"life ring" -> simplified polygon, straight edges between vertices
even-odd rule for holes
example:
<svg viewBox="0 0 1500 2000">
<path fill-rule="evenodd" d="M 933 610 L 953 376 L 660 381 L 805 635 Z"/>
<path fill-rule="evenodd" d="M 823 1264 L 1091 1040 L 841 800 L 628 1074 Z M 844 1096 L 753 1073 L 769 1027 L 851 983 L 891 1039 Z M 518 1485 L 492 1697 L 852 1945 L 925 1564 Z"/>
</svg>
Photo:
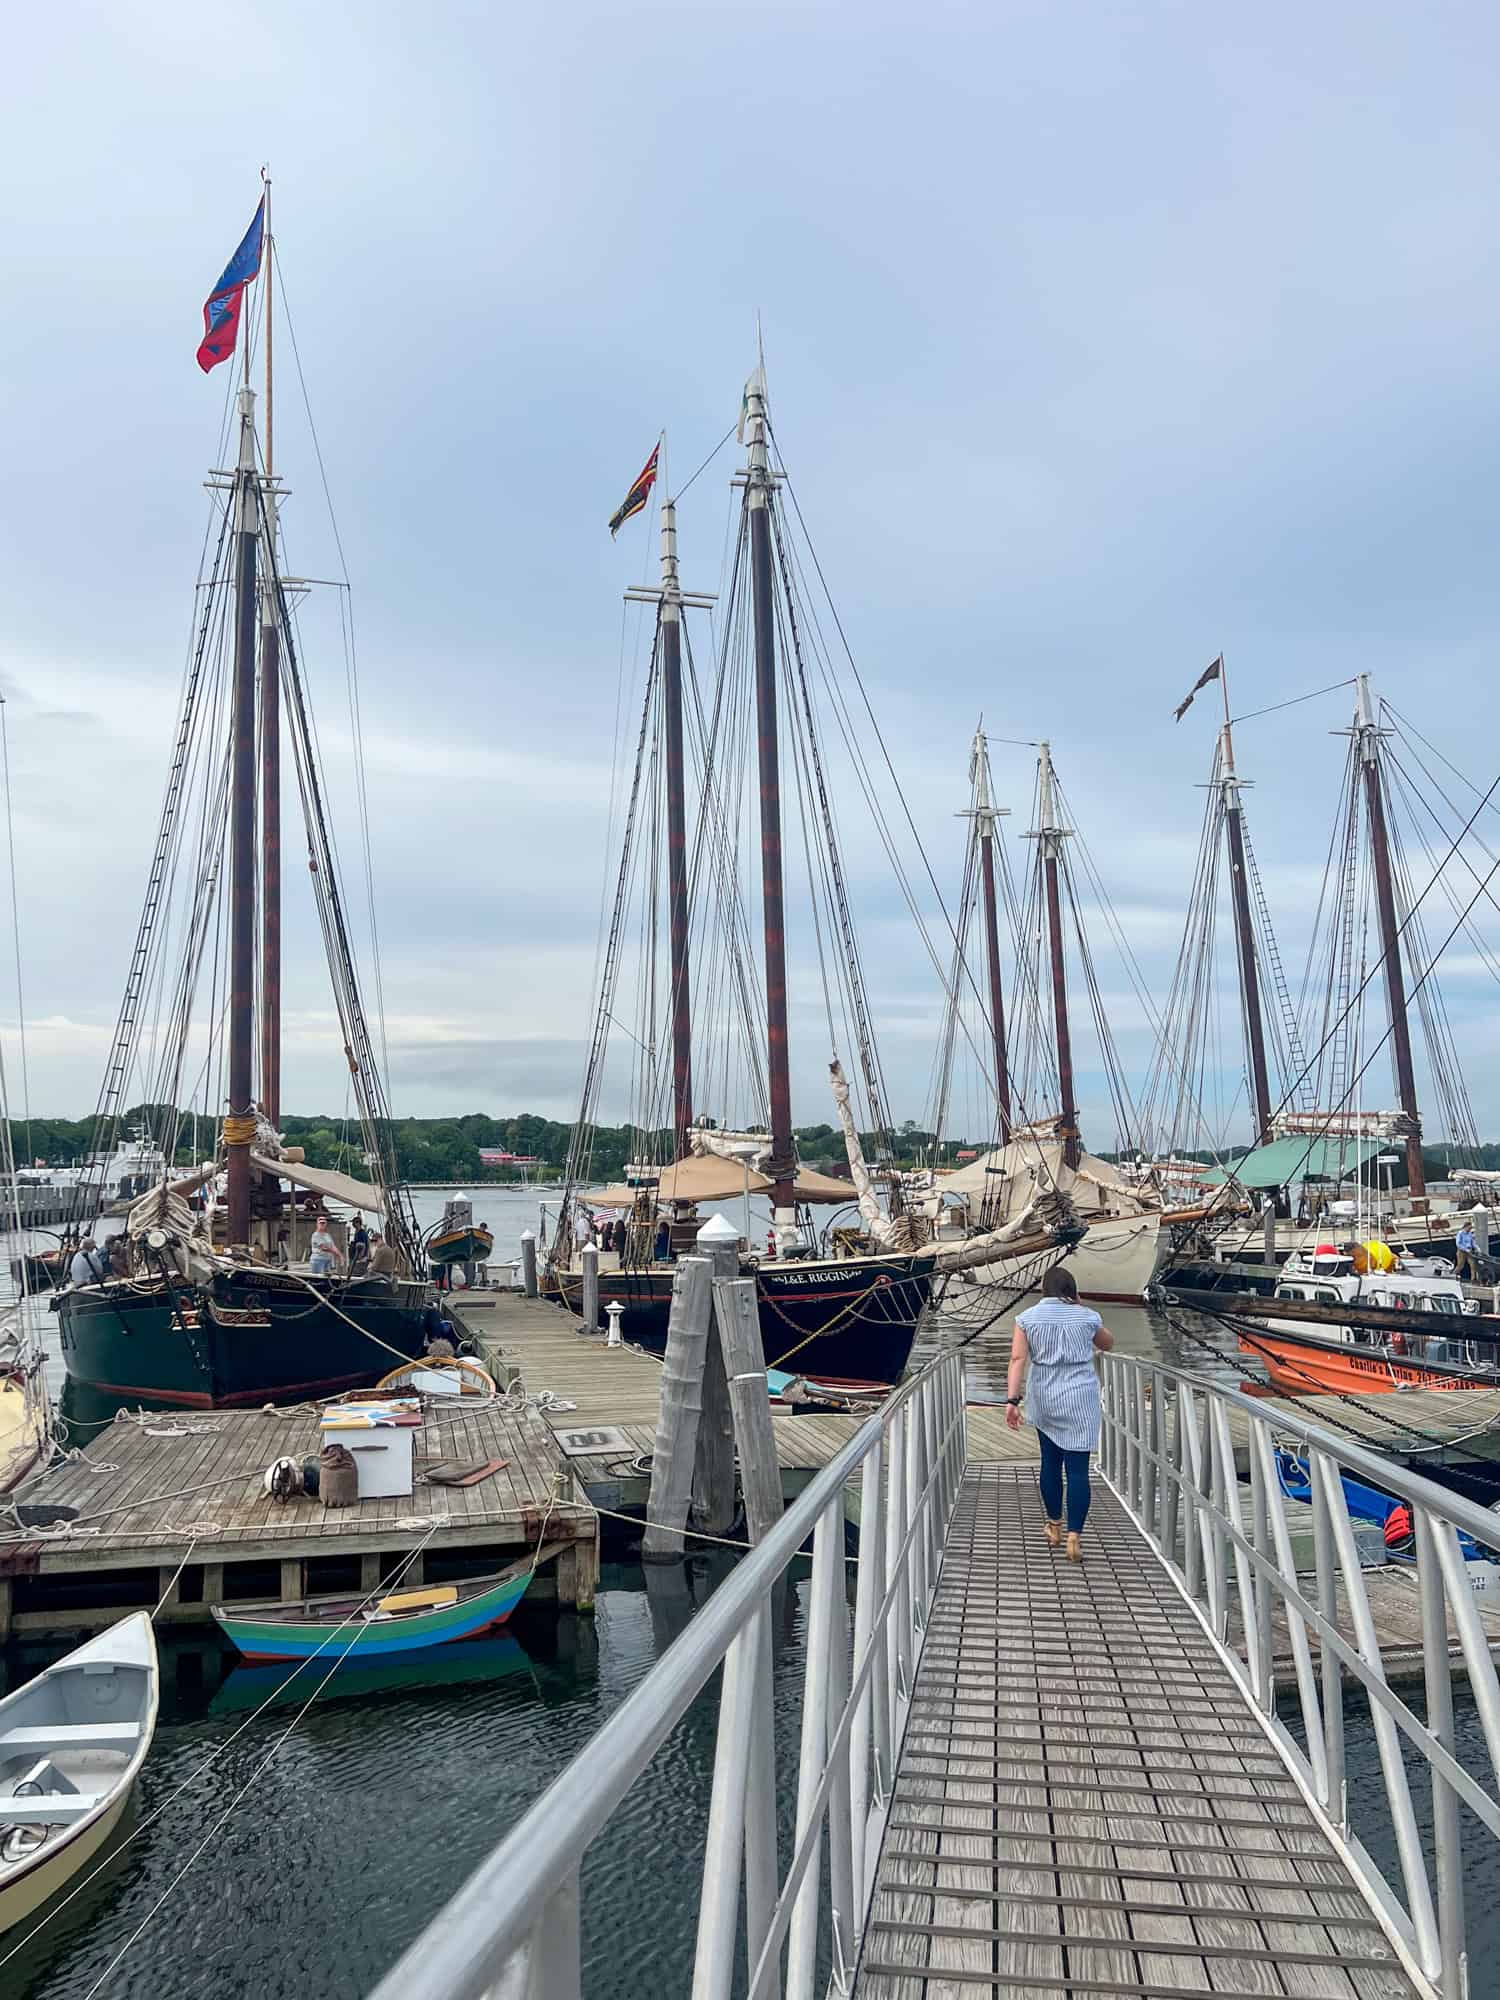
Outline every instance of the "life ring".
<svg viewBox="0 0 1500 2000">
<path fill-rule="evenodd" d="M 394 1387 L 400 1379 L 419 1369 L 438 1371 L 455 1367 L 462 1371 L 467 1370 L 475 1379 L 472 1385 L 466 1378 L 461 1377 L 461 1394 L 497 1396 L 499 1392 L 495 1380 L 479 1362 L 467 1356 L 457 1355 L 434 1361 L 415 1359 L 389 1371 L 375 1386 L 378 1391 Z"/>
</svg>

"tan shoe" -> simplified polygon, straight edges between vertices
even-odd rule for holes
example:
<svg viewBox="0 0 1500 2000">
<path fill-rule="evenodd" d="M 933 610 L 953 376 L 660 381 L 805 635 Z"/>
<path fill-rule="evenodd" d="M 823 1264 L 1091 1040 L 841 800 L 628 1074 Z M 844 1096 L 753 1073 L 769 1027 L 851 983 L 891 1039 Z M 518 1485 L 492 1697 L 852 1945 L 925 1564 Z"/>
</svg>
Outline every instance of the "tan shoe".
<svg viewBox="0 0 1500 2000">
<path fill-rule="evenodd" d="M 1046 1540 L 1050 1547 L 1056 1549 L 1060 1544 L 1062 1536 L 1062 1525 L 1060 1520 L 1045 1519 L 1044 1524 L 1044 1532 Z"/>
<path fill-rule="evenodd" d="M 1081 1562 L 1081 1536 L 1075 1532 L 1069 1532 L 1066 1539 L 1066 1551 L 1067 1559 L 1073 1562 Z"/>
</svg>

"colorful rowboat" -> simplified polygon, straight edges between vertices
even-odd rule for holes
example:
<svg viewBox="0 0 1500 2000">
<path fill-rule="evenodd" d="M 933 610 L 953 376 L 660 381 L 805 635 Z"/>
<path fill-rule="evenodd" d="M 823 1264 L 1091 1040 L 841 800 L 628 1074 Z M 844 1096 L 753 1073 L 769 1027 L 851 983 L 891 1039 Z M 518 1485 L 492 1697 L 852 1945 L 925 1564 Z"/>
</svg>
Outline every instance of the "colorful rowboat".
<svg viewBox="0 0 1500 2000">
<path fill-rule="evenodd" d="M 482 1225 L 470 1224 L 441 1231 L 427 1240 L 426 1253 L 429 1263 L 436 1268 L 454 1263 L 487 1262 L 492 1256 L 494 1244 L 493 1233 Z"/>
<path fill-rule="evenodd" d="M 337 1598 L 210 1607 L 218 1627 L 246 1660 L 261 1661 L 319 1658 L 331 1667 L 345 1659 L 370 1660 L 466 1639 L 504 1625 L 523 1596 L 538 1565 L 565 1545 L 553 1542 L 498 1573 L 442 1585 L 396 1591 L 380 1599 Z"/>
</svg>

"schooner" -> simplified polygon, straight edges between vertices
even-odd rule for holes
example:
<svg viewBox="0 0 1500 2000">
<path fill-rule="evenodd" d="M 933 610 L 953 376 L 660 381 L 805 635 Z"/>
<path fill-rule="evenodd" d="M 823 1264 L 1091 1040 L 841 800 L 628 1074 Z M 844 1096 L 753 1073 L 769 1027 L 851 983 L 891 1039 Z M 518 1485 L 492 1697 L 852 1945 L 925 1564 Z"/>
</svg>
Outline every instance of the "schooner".
<svg viewBox="0 0 1500 2000">
<path fill-rule="evenodd" d="M 711 701 L 702 703 L 684 635 L 686 609 L 713 601 L 681 590 L 674 501 L 662 502 L 660 584 L 648 593 L 658 610 L 603 971 L 561 1210 L 549 1248 L 548 1286 L 582 1312 L 581 1252 L 607 1217 L 599 1261 L 600 1305 L 620 1305 L 624 1337 L 660 1351 L 665 1345 L 675 1255 L 689 1248 L 714 1203 L 743 1216 L 739 1268 L 755 1278 L 767 1364 L 835 1385 L 887 1385 L 901 1377 L 921 1318 L 948 1271 L 982 1265 L 1017 1292 L 1079 1234 L 1068 1202 L 1047 1189 L 978 1244 L 941 1245 L 890 1169 L 894 1140 L 821 723 L 827 713 L 847 735 L 852 708 L 819 631 L 805 578 L 817 568 L 784 510 L 785 471 L 774 451 L 762 370 L 746 386 L 740 432 L 747 450 L 721 620 L 722 640 Z M 829 1084 L 845 1155 L 844 1173 L 815 1172 L 799 1156 L 793 1122 L 787 935 L 786 819 L 800 830 L 825 1019 Z M 590 1166 L 610 1033 L 632 996 L 637 1155 L 619 1184 L 593 1189 Z M 624 974 L 627 934 L 638 903 L 644 913 L 633 997 Z M 656 951 L 662 863 L 666 878 L 668 968 L 663 992 Z M 690 840 L 687 773 L 689 750 L 696 753 L 701 795 Z M 771 1209 L 764 1243 L 749 1222 L 755 1196 Z M 872 1172 L 863 1147 L 872 1134 L 878 1156 Z"/>
<path fill-rule="evenodd" d="M 273 463 L 269 181 L 255 220 L 205 310 L 204 371 L 232 355 L 243 291 L 259 277 L 265 310 L 265 440 L 258 435 L 248 332 L 232 424 L 234 463 L 209 479 L 219 504 L 145 898 L 95 1118 L 95 1160 L 108 1159 L 134 1083 L 150 1085 L 162 1177 L 129 1204 L 127 1268 L 54 1297 L 69 1377 L 120 1396 L 191 1406 L 237 1405 L 328 1393 L 376 1380 L 396 1360 L 421 1354 L 426 1290 L 416 1266 L 416 1221 L 396 1170 L 385 1087 L 361 993 L 291 605 L 298 587 L 282 568 L 278 514 L 284 494 Z M 281 750 L 289 739 L 305 823 L 307 860 L 369 1180 L 313 1167 L 278 1134 L 281 1040 Z M 375 1216 L 396 1257 L 390 1274 L 354 1277 L 308 1267 L 315 1209 L 328 1201 Z M 183 1103 L 195 1090 L 192 1060 L 207 1099 L 220 1084 L 222 1113 L 214 1158 L 188 1174 L 171 1168 L 189 1129 Z M 79 1188 L 79 1214 L 94 1213 L 96 1188 Z"/>
</svg>

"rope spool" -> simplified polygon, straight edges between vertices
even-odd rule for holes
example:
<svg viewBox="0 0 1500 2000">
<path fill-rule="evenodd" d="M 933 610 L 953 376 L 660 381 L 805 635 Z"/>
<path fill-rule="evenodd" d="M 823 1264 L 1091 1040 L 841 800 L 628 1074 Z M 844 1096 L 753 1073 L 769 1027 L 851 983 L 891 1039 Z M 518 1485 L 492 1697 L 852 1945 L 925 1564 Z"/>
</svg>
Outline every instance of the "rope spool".
<svg viewBox="0 0 1500 2000">
<path fill-rule="evenodd" d="M 225 1146 L 251 1146 L 257 1137 L 257 1120 L 253 1114 L 226 1114 L 222 1120 L 221 1135 Z"/>
</svg>

